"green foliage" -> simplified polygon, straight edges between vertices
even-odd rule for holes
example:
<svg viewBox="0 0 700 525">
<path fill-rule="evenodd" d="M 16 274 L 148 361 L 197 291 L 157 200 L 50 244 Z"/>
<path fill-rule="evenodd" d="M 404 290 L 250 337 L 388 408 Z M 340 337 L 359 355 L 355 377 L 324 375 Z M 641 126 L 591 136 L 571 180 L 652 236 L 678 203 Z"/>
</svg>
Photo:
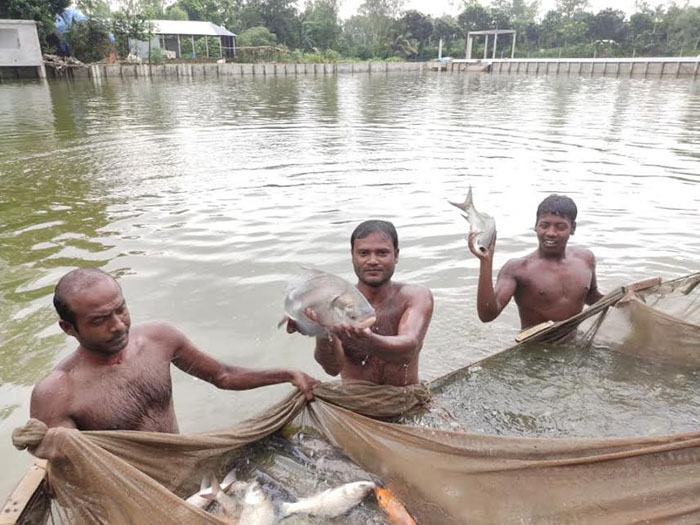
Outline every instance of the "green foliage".
<svg viewBox="0 0 700 525">
<path fill-rule="evenodd" d="M 35 20 L 38 24 L 38 32 L 42 49 L 47 50 L 50 46 L 51 35 L 55 32 L 54 20 L 56 15 L 60 13 L 70 4 L 70 0 L 0 0 L 0 18 L 18 19 Z"/>
<path fill-rule="evenodd" d="M 153 47 L 150 51 L 148 58 L 148 63 L 159 64 L 163 63 L 168 59 L 164 50 L 158 47 Z"/>
<path fill-rule="evenodd" d="M 270 32 L 268 28 L 261 26 L 253 27 L 246 30 L 237 36 L 237 43 L 238 47 L 272 46 L 276 44 L 276 35 Z"/>
<path fill-rule="evenodd" d="M 187 12 L 176 4 L 168 7 L 165 11 L 163 15 L 163 19 L 170 20 L 189 20 Z"/>
<path fill-rule="evenodd" d="M 85 15 L 91 18 L 109 19 L 111 12 L 108 0 L 80 0 L 74 3 Z"/>
<path fill-rule="evenodd" d="M 117 42 L 119 54 L 123 57 L 131 51 L 128 47 L 128 42 L 130 39 L 135 40 L 148 41 L 153 38 L 153 27 L 149 17 L 149 4 L 139 0 L 126 0 L 122 2 L 122 9 L 114 13 L 112 17 L 112 27 Z"/>
<path fill-rule="evenodd" d="M 109 40 L 109 27 L 106 22 L 96 19 L 88 19 L 87 21 L 79 22 L 74 22 L 71 27 L 64 35 L 72 56 L 85 63 L 97 62 L 103 59 L 108 55 L 111 48 L 111 44 Z"/>
<path fill-rule="evenodd" d="M 221 58 L 219 39 L 214 37 L 201 37 L 199 38 L 195 38 L 195 49 L 197 58 L 204 58 L 217 59 Z"/>
</svg>

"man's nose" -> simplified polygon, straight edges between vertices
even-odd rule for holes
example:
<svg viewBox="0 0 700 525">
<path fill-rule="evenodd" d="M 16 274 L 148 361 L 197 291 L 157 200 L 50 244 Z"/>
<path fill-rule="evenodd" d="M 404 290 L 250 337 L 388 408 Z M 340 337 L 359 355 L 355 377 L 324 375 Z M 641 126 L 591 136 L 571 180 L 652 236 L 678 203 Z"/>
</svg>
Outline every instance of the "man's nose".
<svg viewBox="0 0 700 525">
<path fill-rule="evenodd" d="M 110 327 L 110 331 L 115 332 L 123 331 L 126 327 L 125 323 L 119 315 L 113 313 L 111 320 Z"/>
</svg>

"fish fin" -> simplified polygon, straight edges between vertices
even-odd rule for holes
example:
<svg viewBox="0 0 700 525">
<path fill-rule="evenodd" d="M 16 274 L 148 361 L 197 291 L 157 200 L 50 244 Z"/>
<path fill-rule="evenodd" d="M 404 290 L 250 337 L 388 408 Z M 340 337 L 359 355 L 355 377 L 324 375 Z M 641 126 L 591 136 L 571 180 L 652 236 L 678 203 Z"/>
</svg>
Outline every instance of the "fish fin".
<svg viewBox="0 0 700 525">
<path fill-rule="evenodd" d="M 468 209 L 473 203 L 472 190 L 471 185 L 465 199 L 462 203 L 455 202 L 448 200 L 449 203 L 465 212 L 466 213 Z"/>
<path fill-rule="evenodd" d="M 277 327 L 279 329 L 287 322 L 290 320 L 290 317 L 286 315 L 278 322 Z"/>
<path fill-rule="evenodd" d="M 198 495 L 206 499 L 214 499 L 219 489 L 215 490 L 214 483 L 218 486 L 218 481 L 213 473 L 206 473 L 203 477 L 200 486 L 200 490 Z"/>
<path fill-rule="evenodd" d="M 229 489 L 233 483 L 237 480 L 236 476 L 235 469 L 232 469 L 224 478 L 221 483 L 221 488 L 225 491 Z"/>
</svg>

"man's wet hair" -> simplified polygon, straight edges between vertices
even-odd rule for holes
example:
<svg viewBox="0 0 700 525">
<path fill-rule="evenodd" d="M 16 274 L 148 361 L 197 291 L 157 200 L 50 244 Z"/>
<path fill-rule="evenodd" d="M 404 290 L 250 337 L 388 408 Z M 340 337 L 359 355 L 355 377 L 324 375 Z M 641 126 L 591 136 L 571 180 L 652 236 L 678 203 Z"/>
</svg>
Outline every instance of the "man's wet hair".
<svg viewBox="0 0 700 525">
<path fill-rule="evenodd" d="M 353 232 L 351 236 L 351 249 L 353 249 L 355 240 L 365 238 L 373 233 L 385 233 L 391 240 L 395 249 L 398 249 L 398 235 L 394 225 L 390 222 L 382 220 L 367 220 L 358 225 Z"/>
<path fill-rule="evenodd" d="M 81 268 L 71 271 L 61 278 L 55 288 L 53 302 L 56 311 L 61 319 L 69 323 L 75 327 L 76 323 L 76 317 L 75 313 L 71 308 L 68 299 L 69 296 L 79 291 L 95 284 L 103 279 L 108 278 L 116 282 L 112 276 L 105 272 L 97 268 Z"/>
<path fill-rule="evenodd" d="M 542 201 L 538 206 L 536 220 L 538 220 L 543 215 L 550 214 L 569 219 L 573 225 L 575 223 L 577 215 L 577 207 L 573 200 L 569 196 L 555 194 L 551 194 Z"/>
</svg>

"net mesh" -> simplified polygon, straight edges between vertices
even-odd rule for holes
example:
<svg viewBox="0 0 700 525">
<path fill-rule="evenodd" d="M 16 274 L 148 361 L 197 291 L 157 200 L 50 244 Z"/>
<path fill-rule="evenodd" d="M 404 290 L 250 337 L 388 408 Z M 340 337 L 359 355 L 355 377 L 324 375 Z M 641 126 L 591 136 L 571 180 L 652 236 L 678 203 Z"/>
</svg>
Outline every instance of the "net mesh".
<svg viewBox="0 0 700 525">
<path fill-rule="evenodd" d="M 213 470 L 221 475 L 231 465 L 230 457 L 294 424 L 313 428 L 360 466 L 384 483 L 406 506 L 419 523 L 441 524 L 472 523 L 598 523 L 700 523 L 700 431 L 672 435 L 605 438 L 561 438 L 504 436 L 398 424 L 396 419 L 429 400 L 428 386 L 390 387 L 361 382 L 319 384 L 314 402 L 308 404 L 300 394 L 291 395 L 262 413 L 225 431 L 186 435 L 116 431 L 84 432 L 62 428 L 49 428 L 33 419 L 13 434 L 14 444 L 48 460 L 48 479 L 56 500 L 51 505 L 43 492 L 32 507 L 46 510 L 22 522 L 85 523 L 226 523 L 221 518 L 186 503 L 183 498 L 195 491 L 203 473 Z M 624 287 L 614 291 L 581 314 L 536 333 L 519 345 L 556 340 L 568 345 L 590 344 L 612 351 L 631 354 L 656 363 L 694 369 L 700 364 L 700 273 L 649 287 Z M 464 368 L 434 382 L 430 388 L 440 388 L 468 370 Z"/>
</svg>

